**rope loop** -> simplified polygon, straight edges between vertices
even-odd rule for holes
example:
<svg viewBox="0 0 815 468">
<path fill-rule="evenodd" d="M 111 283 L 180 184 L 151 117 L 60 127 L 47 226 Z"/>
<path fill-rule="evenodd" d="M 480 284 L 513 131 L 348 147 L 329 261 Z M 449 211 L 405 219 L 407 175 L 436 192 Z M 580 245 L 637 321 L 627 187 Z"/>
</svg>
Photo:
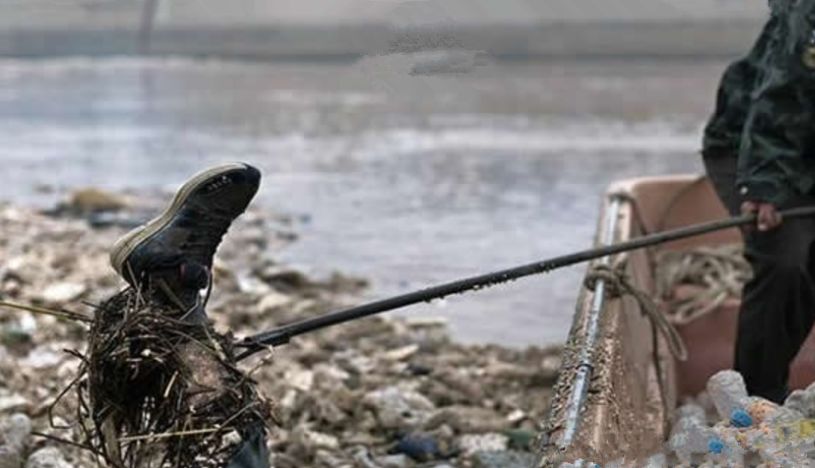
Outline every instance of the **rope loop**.
<svg viewBox="0 0 815 468">
<path fill-rule="evenodd" d="M 586 275 L 584 281 L 584 286 L 592 292 L 596 291 L 597 283 L 604 280 L 604 293 L 607 298 L 617 298 L 622 296 L 626 290 L 625 285 L 628 281 L 624 262 L 614 267 L 608 265 L 600 264 L 592 267 Z"/>
<path fill-rule="evenodd" d="M 674 326 L 670 323 L 649 294 L 634 286 L 628 276 L 625 261 L 622 261 L 613 266 L 600 264 L 591 267 L 584 280 L 584 286 L 591 291 L 596 291 L 597 284 L 600 280 L 604 281 L 604 295 L 608 298 L 614 299 L 621 298 L 627 295 L 635 299 L 641 311 L 656 327 L 666 339 L 670 350 L 673 356 L 680 361 L 687 360 L 687 350 L 683 340 Z"/>
</svg>

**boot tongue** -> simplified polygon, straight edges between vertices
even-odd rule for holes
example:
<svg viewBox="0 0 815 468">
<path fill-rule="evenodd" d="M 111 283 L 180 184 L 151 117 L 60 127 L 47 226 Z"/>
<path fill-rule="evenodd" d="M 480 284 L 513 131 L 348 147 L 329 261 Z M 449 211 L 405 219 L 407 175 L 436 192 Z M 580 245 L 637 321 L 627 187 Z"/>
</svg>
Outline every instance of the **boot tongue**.
<svg viewBox="0 0 815 468">
<path fill-rule="evenodd" d="M 208 268 L 200 263 L 187 261 L 180 264 L 178 273 L 180 286 L 189 289 L 195 289 L 196 292 L 208 287 L 210 282 L 210 273 Z"/>
</svg>

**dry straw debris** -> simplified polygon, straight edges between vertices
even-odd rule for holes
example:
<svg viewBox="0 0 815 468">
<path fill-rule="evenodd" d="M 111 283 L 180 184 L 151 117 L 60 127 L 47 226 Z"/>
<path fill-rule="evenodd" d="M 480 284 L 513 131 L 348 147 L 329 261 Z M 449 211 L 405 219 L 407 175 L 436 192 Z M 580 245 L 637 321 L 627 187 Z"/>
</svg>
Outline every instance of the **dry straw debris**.
<svg viewBox="0 0 815 468">
<path fill-rule="evenodd" d="M 79 402 L 77 420 L 83 423 L 84 443 L 111 465 L 119 467 L 223 467 L 242 441 L 251 437 L 249 429 L 267 425 L 271 420 L 271 405 L 255 390 L 255 382 L 236 366 L 231 337 L 219 334 L 210 327 L 181 320 L 177 309 L 150 301 L 152 295 L 127 289 L 104 303 L 97 311 L 89 334 L 87 355 L 83 355 L 77 383 Z"/>
</svg>

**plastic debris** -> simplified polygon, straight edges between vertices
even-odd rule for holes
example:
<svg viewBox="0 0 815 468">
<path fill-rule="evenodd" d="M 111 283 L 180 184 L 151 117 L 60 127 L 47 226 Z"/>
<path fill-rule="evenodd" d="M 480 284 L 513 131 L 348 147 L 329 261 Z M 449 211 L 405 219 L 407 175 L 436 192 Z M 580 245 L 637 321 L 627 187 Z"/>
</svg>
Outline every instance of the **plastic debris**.
<svg viewBox="0 0 815 468">
<path fill-rule="evenodd" d="M 686 465 L 744 467 L 749 466 L 786 467 L 815 466 L 812 450 L 815 439 L 815 420 L 805 416 L 815 414 L 815 385 L 803 391 L 794 392 L 783 407 L 762 398 L 748 396 L 741 376 L 733 371 L 722 371 L 711 377 L 707 386 L 709 399 L 712 403 L 710 418 L 716 424 L 708 424 L 705 409 L 693 403 L 684 405 L 676 411 L 676 421 L 669 441 L 666 445 L 668 459 Z M 699 401 L 706 399 L 701 395 Z"/>
<path fill-rule="evenodd" d="M 395 447 L 395 452 L 403 454 L 418 462 L 425 462 L 435 459 L 440 455 L 440 451 L 438 443 L 433 437 L 428 435 L 419 434 L 417 435 L 409 435 L 401 439 Z"/>
<path fill-rule="evenodd" d="M 815 418 L 815 384 L 812 384 L 804 390 L 796 390 L 792 392 L 784 403 L 784 407 L 799 412 L 808 418 Z"/>
<path fill-rule="evenodd" d="M 681 418 L 674 427 L 668 442 L 668 446 L 672 452 L 674 452 L 681 463 L 692 464 L 695 455 L 703 455 L 715 450 L 719 446 L 713 441 L 719 441 L 714 432 L 708 427 L 704 418 L 704 412 L 700 413 L 695 407 L 680 409 Z"/>
<path fill-rule="evenodd" d="M 721 419 L 728 419 L 734 410 L 740 409 L 744 409 L 748 396 L 743 378 L 739 373 L 731 370 L 726 370 L 718 373 L 711 377 L 707 384 L 707 390 L 714 403 L 718 414 Z"/>
</svg>

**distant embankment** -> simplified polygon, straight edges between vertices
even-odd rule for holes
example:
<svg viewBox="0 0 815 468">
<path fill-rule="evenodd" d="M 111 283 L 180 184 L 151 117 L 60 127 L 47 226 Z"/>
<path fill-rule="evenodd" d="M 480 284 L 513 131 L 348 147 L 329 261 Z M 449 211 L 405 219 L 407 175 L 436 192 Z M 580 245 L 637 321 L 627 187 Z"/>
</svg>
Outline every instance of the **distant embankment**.
<svg viewBox="0 0 815 468">
<path fill-rule="evenodd" d="M 55 27 L 36 29 L 0 29 L 0 56 L 15 57 L 35 57 L 77 55 L 123 55 L 139 53 L 231 57 L 263 59 L 347 59 L 367 55 L 414 51 L 429 48 L 464 48 L 485 51 L 497 57 L 555 57 L 648 57 L 729 56 L 743 53 L 753 41 L 761 25 L 758 21 L 749 20 L 727 21 L 688 21 L 567 23 L 414 28 L 408 29 L 379 24 L 328 26 L 294 25 L 232 28 L 194 27 L 157 29 L 147 38 L 132 27 L 84 29 L 62 29 Z"/>
</svg>

